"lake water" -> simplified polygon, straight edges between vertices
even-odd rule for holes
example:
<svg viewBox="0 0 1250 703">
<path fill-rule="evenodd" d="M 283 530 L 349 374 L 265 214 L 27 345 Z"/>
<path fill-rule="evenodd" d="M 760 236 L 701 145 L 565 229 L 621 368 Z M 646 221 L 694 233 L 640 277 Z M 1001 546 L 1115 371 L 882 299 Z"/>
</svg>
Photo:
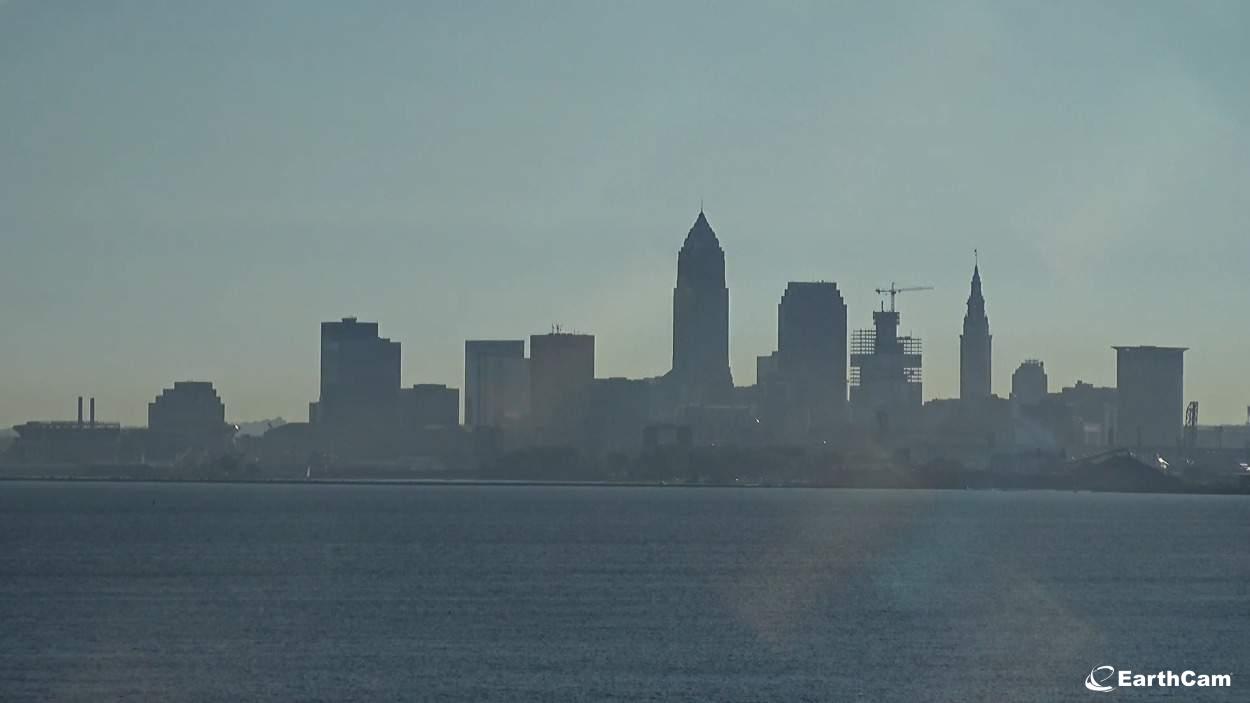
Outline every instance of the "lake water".
<svg viewBox="0 0 1250 703">
<path fill-rule="evenodd" d="M 1244 497 L 982 492 L 862 491 L 777 489 L 33 483 L 0 483 L 0 700 L 475 700 L 854 701 L 1250 700 L 1250 500 Z M 1124 689 L 1108 694 L 1088 692 L 1083 680 L 1099 664 L 1145 672 L 1170 669 L 1233 674 L 1231 689 Z"/>
</svg>

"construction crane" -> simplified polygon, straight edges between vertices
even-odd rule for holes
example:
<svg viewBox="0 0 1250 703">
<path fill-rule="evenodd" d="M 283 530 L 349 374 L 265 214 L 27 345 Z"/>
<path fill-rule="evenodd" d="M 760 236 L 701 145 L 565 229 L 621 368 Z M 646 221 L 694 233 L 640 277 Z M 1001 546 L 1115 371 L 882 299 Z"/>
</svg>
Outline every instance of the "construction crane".
<svg viewBox="0 0 1250 703">
<path fill-rule="evenodd" d="M 892 281 L 889 288 L 876 288 L 875 291 L 878 295 L 890 294 L 890 312 L 895 312 L 895 298 L 897 294 L 904 292 L 920 291 L 929 290 L 933 290 L 933 286 L 919 286 L 898 288 Z M 884 301 L 882 301 L 882 308 L 884 311 Z"/>
</svg>

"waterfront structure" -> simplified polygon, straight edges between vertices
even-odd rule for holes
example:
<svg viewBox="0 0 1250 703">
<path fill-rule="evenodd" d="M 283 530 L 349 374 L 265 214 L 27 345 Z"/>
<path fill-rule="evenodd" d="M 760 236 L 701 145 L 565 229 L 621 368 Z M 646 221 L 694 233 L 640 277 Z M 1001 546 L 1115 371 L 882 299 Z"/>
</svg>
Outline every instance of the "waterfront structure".
<svg viewBox="0 0 1250 703">
<path fill-rule="evenodd" d="M 88 420 L 84 419 L 82 396 L 77 399 L 77 421 L 30 421 L 13 427 L 17 435 L 9 451 L 9 459 L 16 463 L 42 464 L 107 463 L 117 461 L 120 447 L 121 428 L 119 423 L 97 422 L 95 398 L 90 399 L 90 416 Z"/>
<path fill-rule="evenodd" d="M 732 395 L 733 383 L 729 365 L 729 294 L 726 283 L 724 251 L 701 209 L 679 252 L 677 280 L 673 296 L 673 344 L 672 367 L 668 377 L 675 388 L 675 396 L 679 405 L 715 404 L 724 402 Z"/>
<path fill-rule="evenodd" d="M 532 335 L 530 339 L 530 397 L 533 426 L 545 441 L 572 442 L 580 428 L 586 406 L 588 390 L 594 378 L 595 359 L 594 335 L 554 331 L 548 334 Z"/>
<path fill-rule="evenodd" d="M 321 348 L 320 399 L 310 407 L 310 422 L 329 428 L 351 429 L 374 428 L 380 425 L 388 425 L 394 419 L 400 384 L 400 343 L 379 337 L 378 322 L 359 322 L 356 317 L 347 317 L 337 322 L 323 322 L 321 326 Z"/>
<path fill-rule="evenodd" d="M 148 438 L 145 444 L 149 457 L 166 458 L 191 450 L 213 452 L 221 452 L 227 450 L 235 429 L 225 422 L 225 406 L 210 381 L 180 381 L 165 389 L 148 406 Z"/>
<path fill-rule="evenodd" d="M 172 387 L 164 389 L 148 406 L 148 426 L 149 430 L 183 434 L 216 434 L 225 423 L 225 406 L 210 381 L 177 381 Z"/>
<path fill-rule="evenodd" d="M 970 400 L 988 398 L 991 394 L 991 345 L 992 339 L 989 328 L 978 265 L 974 264 L 974 270 L 963 323 L 963 331 L 960 337 L 960 400 Z"/>
<path fill-rule="evenodd" d="M 847 388 L 847 308 L 835 282 L 789 282 L 778 306 L 778 340 L 775 376 L 784 386 L 786 413 L 793 421 L 785 424 L 804 430 L 827 428 L 843 419 L 846 410 Z"/>
<path fill-rule="evenodd" d="M 1150 346 L 1114 346 L 1117 353 L 1116 370 L 1118 407 L 1116 441 L 1117 446 L 1133 448 L 1175 448 L 1181 440 L 1184 408 L 1183 395 L 1183 354 L 1186 348 Z"/>
<path fill-rule="evenodd" d="M 1043 362 L 1035 359 L 1024 360 L 1012 375 L 1012 382 L 1011 399 L 1021 406 L 1035 405 L 1045 399 L 1048 392 L 1048 378 L 1045 371 Z"/>
<path fill-rule="evenodd" d="M 529 414 L 530 398 L 529 362 L 525 357 L 525 340 L 467 340 L 465 344 L 465 374 L 464 423 L 467 428 L 485 427 L 508 428 L 517 426 Z"/>
</svg>

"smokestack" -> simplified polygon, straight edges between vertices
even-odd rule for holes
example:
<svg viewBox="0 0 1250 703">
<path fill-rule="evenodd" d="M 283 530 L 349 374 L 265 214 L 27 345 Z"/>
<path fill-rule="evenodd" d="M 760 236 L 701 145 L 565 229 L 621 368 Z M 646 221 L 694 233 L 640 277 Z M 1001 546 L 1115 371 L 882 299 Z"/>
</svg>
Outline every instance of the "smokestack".
<svg viewBox="0 0 1250 703">
<path fill-rule="evenodd" d="M 83 423 L 83 397 L 79 396 L 77 399 L 77 424 L 81 426 Z"/>
<path fill-rule="evenodd" d="M 95 398 L 91 396 L 89 404 L 89 418 L 90 425 L 94 427 L 96 423 Z"/>
</svg>

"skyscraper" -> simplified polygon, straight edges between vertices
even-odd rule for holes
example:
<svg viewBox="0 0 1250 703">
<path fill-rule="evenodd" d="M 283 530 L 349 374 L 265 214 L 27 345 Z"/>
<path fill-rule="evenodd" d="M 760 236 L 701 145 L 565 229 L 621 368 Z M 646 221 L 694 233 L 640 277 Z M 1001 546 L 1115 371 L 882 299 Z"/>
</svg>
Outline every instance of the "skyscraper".
<svg viewBox="0 0 1250 703">
<path fill-rule="evenodd" d="M 729 317 L 729 293 L 726 285 L 724 252 L 701 209 L 679 252 L 677 280 L 673 301 L 673 365 L 669 377 L 676 387 L 677 396 L 682 405 L 724 402 L 731 395 L 733 386 L 728 357 Z"/>
<path fill-rule="evenodd" d="M 515 427 L 529 413 L 530 399 L 529 363 L 524 354 L 525 340 L 467 340 L 465 344 L 465 374 L 464 423 L 466 427 Z"/>
<path fill-rule="evenodd" d="M 1116 346 L 1117 356 L 1116 370 L 1118 406 L 1115 439 L 1116 446 L 1138 448 L 1174 448 L 1181 439 L 1184 406 L 1183 397 L 1183 354 L 1186 348 L 1147 346 Z"/>
<path fill-rule="evenodd" d="M 1048 392 L 1048 378 L 1045 371 L 1043 362 L 1033 359 L 1023 361 L 1012 375 L 1012 384 L 1011 399 L 1022 406 L 1035 405 L 1045 399 Z"/>
<path fill-rule="evenodd" d="M 971 289 L 963 322 L 963 332 L 960 338 L 960 399 L 965 400 L 988 398 L 991 394 L 991 338 L 979 272 L 979 266 L 974 264 L 974 271 L 971 283 Z"/>
<path fill-rule="evenodd" d="M 379 337 L 377 322 L 360 322 L 353 316 L 337 322 L 323 322 L 321 326 L 321 374 L 319 403 L 313 404 L 310 421 L 329 426 L 351 426 L 355 429 L 389 423 L 394 420 L 400 384 L 400 343 Z"/>
<path fill-rule="evenodd" d="M 594 379 L 594 335 L 554 332 L 549 334 L 532 335 L 530 339 L 530 353 L 531 411 L 535 428 L 546 441 L 565 443 L 575 441 L 583 420 L 590 387 Z"/>
<path fill-rule="evenodd" d="M 801 419 L 808 428 L 827 426 L 841 419 L 845 412 L 847 393 L 847 309 L 835 282 L 790 282 L 778 306 L 778 345 L 777 360 L 779 377 L 785 385 L 791 415 Z"/>
<path fill-rule="evenodd" d="M 900 422 L 906 423 L 922 406 L 922 343 L 919 337 L 897 335 L 901 317 L 892 304 L 890 310 L 884 310 L 884 303 L 881 310 L 873 312 L 874 330 L 858 330 L 852 335 L 850 359 L 850 403 L 858 416 L 875 424 L 879 430 L 890 431 L 897 429 Z"/>
</svg>

